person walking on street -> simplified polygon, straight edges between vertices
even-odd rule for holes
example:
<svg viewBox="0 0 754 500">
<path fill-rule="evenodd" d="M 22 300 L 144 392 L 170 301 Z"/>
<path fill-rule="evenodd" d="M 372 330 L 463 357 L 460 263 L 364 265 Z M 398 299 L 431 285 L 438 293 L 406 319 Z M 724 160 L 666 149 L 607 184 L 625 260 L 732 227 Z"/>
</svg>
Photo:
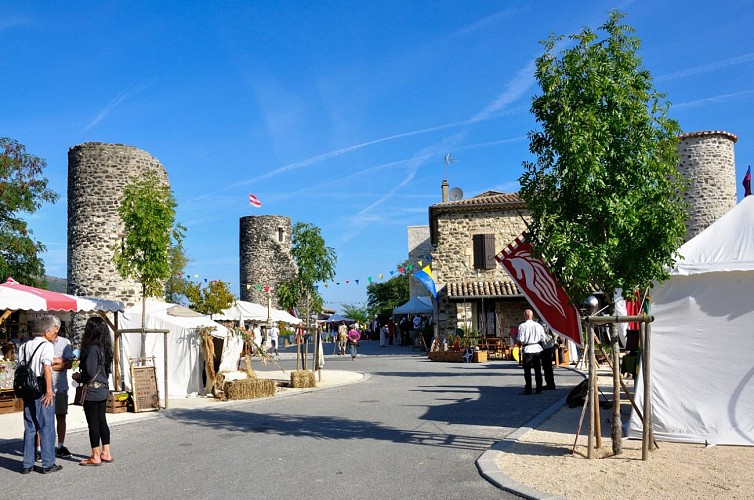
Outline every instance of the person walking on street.
<svg viewBox="0 0 754 500">
<path fill-rule="evenodd" d="M 67 428 L 67 424 L 66 420 L 68 411 L 68 370 L 71 369 L 74 357 L 70 340 L 59 335 L 61 324 L 59 318 L 55 316 L 50 316 L 54 319 L 55 326 L 53 330 L 53 342 L 54 355 L 53 362 L 51 366 L 52 372 L 52 382 L 55 395 L 55 412 L 57 424 L 57 446 L 55 452 L 56 458 L 71 458 L 71 452 L 65 447 L 64 442 Z"/>
<path fill-rule="evenodd" d="M 343 320 L 338 328 L 338 340 L 337 338 L 338 346 L 338 354 L 342 356 L 345 355 L 346 346 L 348 341 L 348 329 Z"/>
<path fill-rule="evenodd" d="M 84 334 L 82 338 L 80 370 L 72 376 L 79 384 L 86 385 L 87 389 L 83 404 L 83 408 L 88 425 L 91 450 L 91 456 L 78 463 L 83 466 L 99 466 L 103 463 L 109 463 L 113 461 L 110 449 L 110 430 L 106 420 L 106 405 L 109 394 L 109 385 L 108 381 L 113 359 L 113 348 L 108 325 L 102 317 L 96 316 L 88 319 L 85 326 Z"/>
<path fill-rule="evenodd" d="M 278 355 L 278 350 L 277 350 L 279 335 L 279 329 L 277 324 L 273 323 L 271 328 L 269 332 L 269 336 L 271 345 L 270 353 L 275 354 L 273 355 Z"/>
<path fill-rule="evenodd" d="M 524 395 L 532 395 L 532 387 L 531 372 L 533 367 L 535 372 L 536 392 L 537 394 L 541 393 L 542 389 L 541 356 L 542 348 L 539 342 L 544 341 L 544 331 L 541 325 L 533 320 L 533 311 L 527 308 L 524 312 L 524 322 L 519 325 L 518 330 L 517 341 L 521 348 L 523 363 L 525 386 L 524 390 L 519 394 Z"/>
<path fill-rule="evenodd" d="M 51 473 L 63 469 L 61 465 L 55 463 L 55 423 L 54 419 L 55 399 L 54 388 L 52 382 L 52 366 L 54 355 L 54 349 L 51 342 L 54 334 L 55 322 L 52 316 L 46 315 L 37 319 L 33 325 L 33 339 L 25 343 L 19 350 L 18 359 L 20 363 L 24 362 L 29 366 L 34 376 L 44 381 L 40 386 L 43 394 L 35 399 L 23 396 L 24 416 L 23 454 L 22 474 L 29 474 L 34 469 L 36 437 L 38 432 L 40 437 L 42 465 L 41 473 Z"/>
<path fill-rule="evenodd" d="M 350 345 L 352 361 L 353 359 L 354 361 L 357 355 L 357 350 L 361 336 L 360 332 L 358 330 L 356 325 L 352 325 L 352 326 L 348 333 L 348 341 Z"/>
</svg>

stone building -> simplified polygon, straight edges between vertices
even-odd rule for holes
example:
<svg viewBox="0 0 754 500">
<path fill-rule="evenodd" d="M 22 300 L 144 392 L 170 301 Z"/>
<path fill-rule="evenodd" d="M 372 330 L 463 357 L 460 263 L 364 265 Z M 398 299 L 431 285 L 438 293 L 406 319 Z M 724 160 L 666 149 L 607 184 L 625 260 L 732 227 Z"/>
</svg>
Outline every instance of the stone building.
<svg viewBox="0 0 754 500">
<path fill-rule="evenodd" d="M 456 328 L 463 327 L 477 330 L 487 336 L 506 336 L 511 326 L 518 324 L 527 304 L 526 300 L 505 271 L 494 259 L 495 255 L 523 232 L 528 211 L 518 195 L 488 191 L 474 197 L 456 201 L 445 201 L 429 207 L 429 222 L 430 240 L 434 249 L 432 253 L 432 270 L 438 284 L 438 335 L 455 334 Z"/>
<path fill-rule="evenodd" d="M 430 264 L 433 248 L 430 239 L 429 230 L 429 226 L 423 225 L 421 226 L 410 226 L 407 228 L 408 244 L 408 255 L 409 263 L 415 266 L 420 266 Z M 409 276 L 409 290 L 410 298 L 419 297 L 429 297 L 429 292 L 423 284 L 410 273 Z"/>
<path fill-rule="evenodd" d="M 678 150 L 679 158 L 678 170 L 689 180 L 689 188 L 684 197 L 690 206 L 685 242 L 694 237 L 736 205 L 736 182 L 734 144 L 739 140 L 735 135 L 722 131 L 701 131 L 683 134 L 679 138 Z"/>
<path fill-rule="evenodd" d="M 292 226 L 290 217 L 266 215 L 268 216 L 246 216 L 240 218 L 239 250 L 240 272 L 240 300 L 266 305 L 270 296 L 273 308 L 278 308 L 277 291 L 278 285 L 297 276 L 297 266 L 291 254 L 291 244 Z"/>
<path fill-rule="evenodd" d="M 90 142 L 71 147 L 68 153 L 68 175 L 67 290 L 70 294 L 91 296 L 123 302 L 130 306 L 141 300 L 141 286 L 138 282 L 121 278 L 113 262 L 114 248 L 122 243 L 123 225 L 117 211 L 122 199 L 125 188 L 133 179 L 143 176 L 146 172 L 153 171 L 161 181 L 168 185 L 167 173 L 160 162 L 148 153 L 133 146 L 95 142 Z"/>
</svg>

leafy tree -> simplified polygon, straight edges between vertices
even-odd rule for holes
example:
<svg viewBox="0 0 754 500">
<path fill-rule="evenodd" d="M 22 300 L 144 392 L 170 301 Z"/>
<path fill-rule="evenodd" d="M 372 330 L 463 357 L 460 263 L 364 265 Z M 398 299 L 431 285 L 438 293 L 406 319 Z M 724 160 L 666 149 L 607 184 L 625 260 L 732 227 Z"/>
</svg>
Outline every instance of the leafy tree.
<svg viewBox="0 0 754 500">
<path fill-rule="evenodd" d="M 400 273 L 383 282 L 370 282 L 367 288 L 368 307 L 378 315 L 387 311 L 392 311 L 393 308 L 404 303 L 409 300 L 410 296 L 409 285 L 409 276 L 405 273 Z M 407 268 L 407 260 L 395 268 L 403 267 Z"/>
<path fill-rule="evenodd" d="M 25 146 L 12 139 L 0 137 L 0 277 L 4 282 L 7 277 L 12 277 L 21 283 L 32 286 L 45 286 L 44 277 L 45 273 L 44 264 L 38 254 L 45 251 L 45 247 L 41 242 L 33 240 L 32 233 L 26 222 L 19 217 L 19 213 L 32 214 L 40 208 L 43 202 L 55 203 L 58 199 L 58 195 L 48 188 L 48 180 L 41 175 L 46 165 L 45 159 L 27 153 Z"/>
<path fill-rule="evenodd" d="M 357 321 L 362 325 L 366 325 L 370 318 L 369 308 L 355 305 L 345 304 L 343 306 L 343 314 L 345 317 L 353 319 Z"/>
<path fill-rule="evenodd" d="M 162 183 L 154 172 L 150 172 L 142 177 L 135 179 L 126 186 L 118 211 L 124 226 L 123 243 L 114 248 L 114 263 L 120 275 L 126 279 L 131 278 L 140 282 L 142 289 L 142 330 L 145 324 L 146 297 L 163 296 L 165 282 L 171 275 L 171 247 L 181 243 L 185 229 L 175 223 L 175 209 L 177 204 L 169 186 Z"/>
<path fill-rule="evenodd" d="M 191 304 L 191 308 L 196 311 L 207 315 L 218 314 L 224 309 L 228 308 L 236 301 L 236 297 L 230 292 L 228 283 L 219 280 L 209 281 L 205 287 L 202 287 L 200 283 L 187 282 L 185 293 Z"/>
<path fill-rule="evenodd" d="M 580 304 L 596 284 L 612 299 L 611 291 L 620 288 L 627 294 L 665 279 L 685 233 L 684 221 L 688 208 L 682 197 L 686 184 L 676 169 L 678 124 L 667 117 L 669 106 L 662 94 L 653 89 L 651 75 L 642 65 L 638 52 L 641 41 L 632 35 L 634 29 L 620 23 L 624 15 L 614 10 L 601 28 L 604 38 L 587 28 L 568 38 L 576 45 L 557 51 L 563 36 L 552 36 L 544 42 L 545 53 L 536 61 L 536 77 L 543 93 L 533 98 L 531 109 L 542 130 L 530 132 L 530 151 L 538 157 L 536 163 L 524 162 L 521 195 L 532 215 L 528 236 L 533 246 L 574 301 Z M 613 451 L 620 454 L 620 414 L 616 415 L 620 389 L 614 398 Z M 614 367 L 617 371 L 617 333 L 613 331 Z"/>
<path fill-rule="evenodd" d="M 280 284 L 277 291 L 279 304 L 286 308 L 297 306 L 306 306 L 310 313 L 315 313 L 321 311 L 323 304 L 322 298 L 315 287 L 315 283 L 331 280 L 334 276 L 337 259 L 334 249 L 326 246 L 319 227 L 307 223 L 297 222 L 292 229 L 292 244 L 291 253 L 297 265 L 297 273 L 296 277 Z"/>
<path fill-rule="evenodd" d="M 165 293 L 166 301 L 174 303 L 184 303 L 187 293 L 187 289 L 191 282 L 184 275 L 185 268 L 189 261 L 181 241 L 177 241 L 171 246 L 169 255 L 170 261 L 171 273 L 165 284 Z"/>
</svg>

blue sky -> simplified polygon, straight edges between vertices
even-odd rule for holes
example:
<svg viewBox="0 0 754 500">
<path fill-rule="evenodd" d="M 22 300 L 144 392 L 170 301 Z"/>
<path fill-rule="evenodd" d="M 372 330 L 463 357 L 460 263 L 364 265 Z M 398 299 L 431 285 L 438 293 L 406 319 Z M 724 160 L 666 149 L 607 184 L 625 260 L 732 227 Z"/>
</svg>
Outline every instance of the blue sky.
<svg viewBox="0 0 754 500">
<path fill-rule="evenodd" d="M 70 146 L 91 141 L 129 144 L 148 151 L 165 165 L 178 205 L 178 220 L 188 228 L 186 242 L 190 273 L 230 282 L 238 294 L 238 229 L 241 216 L 274 214 L 317 225 L 338 256 L 336 283 L 320 289 L 329 307 L 365 302 L 367 276 L 387 275 L 407 254 L 406 226 L 427 224 L 427 207 L 439 201 L 446 153 L 458 160 L 447 169 L 449 185 L 462 188 L 467 198 L 489 189 L 515 193 L 523 161 L 531 159 L 525 134 L 537 127 L 529 111 L 530 98 L 539 92 L 533 77 L 533 60 L 543 52 L 538 42 L 552 33 L 566 34 L 603 24 L 610 8 L 620 8 L 642 42 L 642 61 L 673 106 L 670 113 L 685 131 L 725 130 L 740 136 L 735 149 L 738 185 L 753 157 L 754 75 L 754 2 L 664 1 L 643 2 L 533 1 L 351 1 L 163 2 L 3 2 L 0 6 L 0 42 L 3 48 L 3 75 L 0 79 L 0 136 L 12 137 L 49 163 L 45 174 L 62 199 L 29 217 L 35 237 L 48 247 L 44 257 L 48 274 L 66 277 L 67 150 Z M 247 197 L 251 191 L 264 203 L 261 209 L 250 209 Z"/>
</svg>

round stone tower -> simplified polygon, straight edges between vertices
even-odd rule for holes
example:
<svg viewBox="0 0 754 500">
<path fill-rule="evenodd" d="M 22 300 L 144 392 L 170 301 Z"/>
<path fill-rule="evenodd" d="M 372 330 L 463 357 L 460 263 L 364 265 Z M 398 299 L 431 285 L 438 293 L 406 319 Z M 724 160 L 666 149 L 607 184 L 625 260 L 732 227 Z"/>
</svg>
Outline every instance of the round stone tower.
<svg viewBox="0 0 754 500">
<path fill-rule="evenodd" d="M 297 267 L 291 253 L 291 239 L 292 227 L 290 218 L 281 216 L 271 216 L 246 216 L 240 218 L 239 254 L 240 268 L 240 294 L 241 300 L 257 303 L 263 305 L 267 304 L 268 293 L 267 286 L 272 300 L 272 307 L 278 308 L 277 293 L 277 285 L 295 277 L 297 273 Z"/>
<path fill-rule="evenodd" d="M 68 153 L 68 256 L 67 293 L 122 301 L 130 306 L 140 300 L 141 288 L 138 282 L 123 279 L 118 273 L 113 262 L 113 248 L 122 243 L 123 225 L 117 212 L 126 186 L 135 178 L 142 176 L 149 171 L 154 171 L 164 183 L 168 183 L 167 174 L 159 161 L 146 152 L 132 146 L 94 142 L 90 142 L 71 147 Z"/>
<path fill-rule="evenodd" d="M 679 137 L 678 151 L 679 155 L 678 169 L 689 181 L 689 188 L 685 197 L 690 206 L 685 241 L 690 240 L 736 205 L 736 184 L 734 145 L 738 139 L 736 135 L 723 131 L 700 131 L 683 134 Z"/>
</svg>

